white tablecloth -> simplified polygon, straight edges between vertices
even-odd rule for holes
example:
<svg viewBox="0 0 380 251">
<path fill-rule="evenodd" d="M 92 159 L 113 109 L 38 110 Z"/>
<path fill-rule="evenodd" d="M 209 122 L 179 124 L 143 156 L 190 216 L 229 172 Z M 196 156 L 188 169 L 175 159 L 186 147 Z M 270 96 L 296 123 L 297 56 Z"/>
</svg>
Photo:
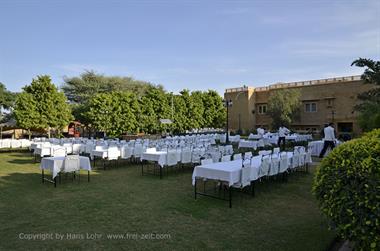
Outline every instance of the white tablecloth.
<svg viewBox="0 0 380 251">
<path fill-rule="evenodd" d="M 90 155 L 90 156 L 92 160 L 94 156 L 97 157 L 104 158 L 102 159 L 107 158 L 107 152 L 108 154 L 107 150 L 93 150 Z"/>
<path fill-rule="evenodd" d="M 248 139 L 258 140 L 259 139 L 263 138 L 263 136 L 262 135 L 254 134 L 251 133 L 248 137 Z"/>
<path fill-rule="evenodd" d="M 230 186 L 241 181 L 242 160 L 235 160 L 233 161 L 224 162 L 220 162 L 204 165 L 196 166 L 194 169 L 192 179 L 192 184 L 195 185 L 195 178 L 204 178 L 225 181 L 229 183 L 229 187 Z"/>
<path fill-rule="evenodd" d="M 64 163 L 65 157 L 46 157 L 41 160 L 40 168 L 46 170 L 50 170 L 52 174 L 52 178 L 54 179 L 57 175 L 58 173 L 64 169 Z M 89 158 L 84 156 L 79 156 L 80 162 L 80 169 L 91 171 L 91 166 Z"/>
<path fill-rule="evenodd" d="M 52 155 L 52 151 L 53 151 L 52 147 L 46 147 L 43 146 L 35 148 L 34 153 L 34 155 L 38 155 L 42 157 L 44 156 L 48 156 Z"/>
<path fill-rule="evenodd" d="M 158 163 L 161 167 L 163 167 L 167 164 L 166 163 L 167 152 L 162 151 L 158 151 L 156 152 L 146 152 L 142 153 L 141 157 L 141 161 L 145 160 L 149 161 L 153 161 Z"/>
<path fill-rule="evenodd" d="M 257 148 L 258 141 L 246 140 L 240 140 L 239 143 L 238 148 L 253 148 L 255 151 Z"/>
</svg>

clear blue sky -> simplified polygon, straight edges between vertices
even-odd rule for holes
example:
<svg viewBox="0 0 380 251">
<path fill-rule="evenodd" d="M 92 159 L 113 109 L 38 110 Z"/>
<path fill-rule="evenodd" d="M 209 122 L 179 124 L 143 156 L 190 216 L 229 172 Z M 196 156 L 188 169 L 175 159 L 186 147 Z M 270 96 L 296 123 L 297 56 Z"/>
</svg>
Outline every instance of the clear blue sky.
<svg viewBox="0 0 380 251">
<path fill-rule="evenodd" d="M 177 92 L 182 89 L 199 90 L 215 89 L 222 94 L 225 88 L 247 85 L 252 86 L 261 86 L 279 82 L 316 79 L 330 77 L 360 74 L 362 69 L 350 66 L 351 62 L 358 57 L 380 58 L 380 1 L 328 0 L 309 1 L 297 0 L 248 1 L 166 0 L 119 1 L 19 0 L 0 0 L 0 79 L 11 91 L 19 91 L 37 75 L 50 74 L 55 84 L 61 85 L 65 76 L 77 76 L 86 69 L 109 75 L 129 76 L 163 85 L 166 90 Z"/>
</svg>

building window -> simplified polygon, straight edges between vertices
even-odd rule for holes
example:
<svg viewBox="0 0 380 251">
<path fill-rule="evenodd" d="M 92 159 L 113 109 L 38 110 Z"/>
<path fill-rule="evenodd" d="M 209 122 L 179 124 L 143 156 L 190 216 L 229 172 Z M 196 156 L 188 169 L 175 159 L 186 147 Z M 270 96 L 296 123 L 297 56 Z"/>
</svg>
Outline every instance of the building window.
<svg viewBox="0 0 380 251">
<path fill-rule="evenodd" d="M 331 99 L 327 99 L 327 108 L 332 108 L 334 104 L 333 100 L 334 101 L 335 100 Z"/>
<path fill-rule="evenodd" d="M 267 105 L 259 105 L 258 108 L 258 113 L 261 114 L 266 114 L 267 110 Z"/>
<path fill-rule="evenodd" d="M 309 103 L 305 103 L 305 112 L 317 112 L 317 104 L 315 102 L 311 102 Z"/>
</svg>

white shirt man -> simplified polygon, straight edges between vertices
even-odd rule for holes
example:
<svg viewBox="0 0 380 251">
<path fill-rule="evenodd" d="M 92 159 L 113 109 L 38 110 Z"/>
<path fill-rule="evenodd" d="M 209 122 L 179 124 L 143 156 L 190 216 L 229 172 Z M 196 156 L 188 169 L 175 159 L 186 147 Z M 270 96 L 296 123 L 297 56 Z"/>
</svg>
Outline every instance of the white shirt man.
<svg viewBox="0 0 380 251">
<path fill-rule="evenodd" d="M 285 138 L 286 134 L 290 133 L 290 130 L 285 127 L 281 126 L 280 125 L 278 132 L 279 137 L 278 138 L 278 146 L 279 148 L 280 146 L 281 150 L 285 150 L 285 144 L 286 146 Z M 282 149 L 281 147 L 281 141 L 282 142 Z"/>
<path fill-rule="evenodd" d="M 330 124 L 329 126 L 324 128 L 324 141 L 335 141 L 335 136 L 334 129 Z"/>
<path fill-rule="evenodd" d="M 334 149 L 335 145 L 335 137 L 334 128 L 331 126 L 334 124 L 330 123 L 329 126 L 325 127 L 324 130 L 324 145 L 322 150 L 320 154 L 319 153 L 319 158 L 323 158 L 328 148 Z"/>
<path fill-rule="evenodd" d="M 281 126 L 278 131 L 279 137 L 285 137 L 289 132 L 290 134 L 290 130 L 285 127 L 283 127 Z"/>
</svg>

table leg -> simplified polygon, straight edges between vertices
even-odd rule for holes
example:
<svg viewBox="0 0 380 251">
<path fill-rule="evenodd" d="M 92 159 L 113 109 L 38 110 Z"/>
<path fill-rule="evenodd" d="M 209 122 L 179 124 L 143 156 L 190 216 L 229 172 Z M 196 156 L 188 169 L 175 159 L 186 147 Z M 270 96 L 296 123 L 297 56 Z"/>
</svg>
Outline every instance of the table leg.
<svg viewBox="0 0 380 251">
<path fill-rule="evenodd" d="M 232 208 L 232 187 L 229 187 L 229 208 Z"/>
<path fill-rule="evenodd" d="M 141 166 L 142 176 L 144 175 L 143 166 L 144 168 L 143 164 L 143 161 L 141 161 Z"/>
<path fill-rule="evenodd" d="M 160 179 L 162 179 L 162 168 L 163 167 L 159 166 L 160 170 Z"/>
<path fill-rule="evenodd" d="M 42 169 L 42 183 L 44 183 L 44 169 Z"/>
<path fill-rule="evenodd" d="M 90 182 L 90 171 L 88 171 L 88 182 Z"/>
<path fill-rule="evenodd" d="M 194 191 L 194 194 L 196 200 L 197 198 L 197 180 L 195 177 Z"/>
<path fill-rule="evenodd" d="M 252 189 L 251 193 L 252 191 L 252 196 L 255 196 L 255 186 L 254 188 L 255 184 L 255 181 L 252 181 L 251 184 L 251 191 Z"/>
<path fill-rule="evenodd" d="M 53 179 L 54 183 L 54 187 L 56 187 L 57 181 L 56 179 L 58 178 L 56 177 Z"/>
</svg>

